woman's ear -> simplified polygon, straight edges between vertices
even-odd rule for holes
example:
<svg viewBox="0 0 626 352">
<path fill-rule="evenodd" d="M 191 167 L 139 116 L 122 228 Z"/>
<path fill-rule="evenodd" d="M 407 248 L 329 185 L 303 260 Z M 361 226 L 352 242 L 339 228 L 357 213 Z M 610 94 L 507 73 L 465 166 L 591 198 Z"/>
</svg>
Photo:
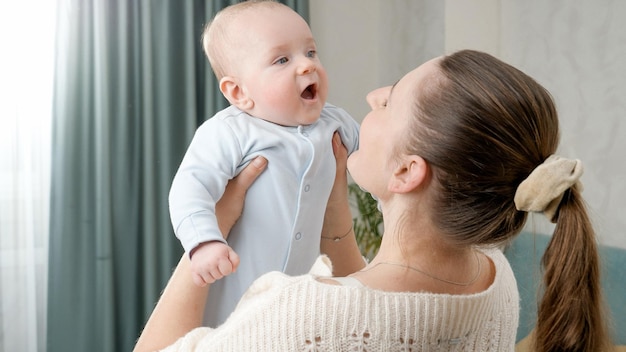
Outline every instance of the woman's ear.
<svg viewBox="0 0 626 352">
<path fill-rule="evenodd" d="M 251 110 L 254 105 L 254 103 L 244 90 L 239 84 L 235 78 L 230 76 L 225 76 L 220 80 L 219 85 L 220 90 L 224 96 L 229 102 L 230 104 L 235 106 L 243 111 L 247 111 Z"/>
<path fill-rule="evenodd" d="M 414 155 L 405 156 L 401 162 L 396 167 L 393 172 L 389 181 L 388 188 L 389 191 L 395 193 L 407 193 L 411 192 L 420 186 L 423 185 L 426 180 L 428 173 L 428 164 L 422 157 Z"/>
</svg>

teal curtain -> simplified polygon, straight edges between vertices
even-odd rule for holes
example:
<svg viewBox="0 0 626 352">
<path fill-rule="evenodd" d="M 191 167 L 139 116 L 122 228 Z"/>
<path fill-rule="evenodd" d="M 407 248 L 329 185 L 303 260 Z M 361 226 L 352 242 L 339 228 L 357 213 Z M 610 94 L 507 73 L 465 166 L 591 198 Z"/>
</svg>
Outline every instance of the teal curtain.
<svg viewBox="0 0 626 352">
<path fill-rule="evenodd" d="M 201 50 L 200 35 L 204 24 L 221 8 L 237 1 L 217 0 L 59 0 L 54 96 L 47 336 L 47 351 L 130 351 L 182 252 L 170 225 L 167 202 L 170 183 L 197 126 L 227 104 L 215 84 L 215 79 Z M 283 1 L 308 19 L 308 0 Z"/>
</svg>

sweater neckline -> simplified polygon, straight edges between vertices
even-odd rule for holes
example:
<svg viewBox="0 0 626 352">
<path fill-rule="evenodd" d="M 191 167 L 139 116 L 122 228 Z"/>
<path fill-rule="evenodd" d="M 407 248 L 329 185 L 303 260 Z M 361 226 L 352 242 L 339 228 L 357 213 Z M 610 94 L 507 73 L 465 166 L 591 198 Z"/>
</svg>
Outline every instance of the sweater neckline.
<svg viewBox="0 0 626 352">
<path fill-rule="evenodd" d="M 493 263 L 496 273 L 493 281 L 488 288 L 480 292 L 468 294 L 432 293 L 434 292 L 420 291 L 415 292 L 411 291 L 386 291 L 369 287 L 364 284 L 361 286 L 353 286 L 339 285 L 321 282 L 317 278 L 326 278 L 333 279 L 333 277 L 325 277 L 313 275 L 309 275 L 309 280 L 313 281 L 315 284 L 327 289 L 335 288 L 338 290 L 344 289 L 349 290 L 363 290 L 375 295 L 402 296 L 419 296 L 433 298 L 451 298 L 468 299 L 472 298 L 477 299 L 483 298 L 489 296 L 494 291 L 502 277 L 503 265 L 503 254 L 497 249 L 478 249 L 481 253 L 485 254 L 488 259 Z"/>
</svg>

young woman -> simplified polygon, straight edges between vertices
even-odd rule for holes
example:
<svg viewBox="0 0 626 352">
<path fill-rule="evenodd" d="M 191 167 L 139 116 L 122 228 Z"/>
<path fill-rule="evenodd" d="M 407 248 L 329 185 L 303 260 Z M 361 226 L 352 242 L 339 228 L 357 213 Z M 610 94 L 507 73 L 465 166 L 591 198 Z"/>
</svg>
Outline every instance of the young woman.
<svg viewBox="0 0 626 352">
<path fill-rule="evenodd" d="M 207 292 L 195 287 L 187 275 L 177 275 L 189 264 L 184 257 L 140 338 L 136 351 L 159 349 L 178 339 L 167 351 L 294 350 L 317 351 L 361 350 L 382 351 L 513 351 L 519 311 L 517 287 L 510 266 L 497 246 L 507 242 L 521 231 L 529 211 L 545 213 L 556 225 L 552 240 L 544 256 L 545 284 L 534 341 L 535 351 L 606 351 L 609 341 L 602 317 L 596 242 L 577 183 L 583 169 L 579 161 L 554 156 L 559 142 L 558 118 L 550 94 L 530 77 L 486 53 L 463 51 L 427 62 L 406 75 L 393 86 L 372 91 L 367 98 L 372 110 L 362 122 L 359 149 L 348 158 L 347 167 L 355 181 L 379 200 L 385 224 L 382 244 L 376 257 L 364 267 L 355 260 L 352 234 L 339 240 L 322 241 L 323 249 L 338 266 L 337 270 L 356 271 L 343 278 L 336 272 L 290 277 L 280 273 L 268 273 L 253 284 L 229 319 L 217 329 L 197 328 Z M 342 231 L 351 214 L 346 199 L 347 180 L 344 172 L 338 172 L 321 236 L 331 238 Z M 345 152 L 334 139 L 338 170 L 345 165 Z M 239 204 L 229 194 L 224 204 Z M 232 225 L 234 215 L 221 215 Z M 248 182 L 252 182 L 255 171 L 250 169 Z"/>
</svg>

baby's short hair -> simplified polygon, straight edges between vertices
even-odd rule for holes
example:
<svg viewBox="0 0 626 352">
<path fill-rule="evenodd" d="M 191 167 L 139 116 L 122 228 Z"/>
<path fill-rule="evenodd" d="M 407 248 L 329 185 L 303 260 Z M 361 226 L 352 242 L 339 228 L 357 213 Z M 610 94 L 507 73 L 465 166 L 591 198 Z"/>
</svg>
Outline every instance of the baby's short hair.
<svg viewBox="0 0 626 352">
<path fill-rule="evenodd" d="M 231 28 L 231 24 L 237 16 L 249 10 L 262 7 L 269 8 L 277 8 L 285 5 L 280 3 L 275 0 L 249 0 L 226 7 L 218 12 L 210 22 L 205 26 L 202 36 L 202 45 L 205 53 L 218 80 L 229 74 L 232 69 L 229 64 L 233 62 L 231 54 L 235 48 L 232 45 L 232 39 L 233 28 Z"/>
</svg>

